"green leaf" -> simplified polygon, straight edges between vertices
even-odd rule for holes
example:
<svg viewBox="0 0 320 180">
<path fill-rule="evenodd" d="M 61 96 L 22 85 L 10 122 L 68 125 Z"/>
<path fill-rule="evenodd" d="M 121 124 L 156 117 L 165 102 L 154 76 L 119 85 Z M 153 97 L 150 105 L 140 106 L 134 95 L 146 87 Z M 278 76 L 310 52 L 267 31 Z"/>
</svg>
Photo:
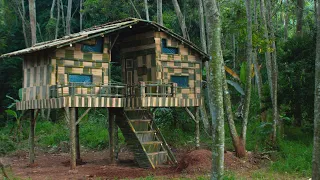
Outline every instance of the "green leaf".
<svg viewBox="0 0 320 180">
<path fill-rule="evenodd" d="M 242 62 L 240 70 L 240 79 L 241 83 L 245 84 L 246 80 L 246 62 Z"/>
<path fill-rule="evenodd" d="M 21 102 L 23 98 L 23 88 L 20 88 L 19 91 L 19 98 Z"/>
<path fill-rule="evenodd" d="M 227 80 L 227 83 L 234 87 L 241 95 L 245 95 L 244 91 L 240 84 L 236 82 L 229 80 Z"/>
<path fill-rule="evenodd" d="M 8 109 L 9 110 L 5 110 L 5 111 L 7 114 L 12 116 L 16 118 L 17 120 L 18 118 L 17 113 L 15 111 Z"/>
</svg>

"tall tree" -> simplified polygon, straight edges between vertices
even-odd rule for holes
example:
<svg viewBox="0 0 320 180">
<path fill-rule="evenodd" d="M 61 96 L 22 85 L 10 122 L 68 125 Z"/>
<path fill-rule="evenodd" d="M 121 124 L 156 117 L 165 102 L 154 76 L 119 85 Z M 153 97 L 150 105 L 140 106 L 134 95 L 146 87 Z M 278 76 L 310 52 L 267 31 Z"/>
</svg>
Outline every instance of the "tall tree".
<svg viewBox="0 0 320 180">
<path fill-rule="evenodd" d="M 252 23 L 251 4 L 251 0 L 246 0 L 245 2 L 246 6 L 247 24 L 247 57 L 246 84 L 246 89 L 245 96 L 244 109 L 242 127 L 241 137 L 243 140 L 243 145 L 245 148 L 246 140 L 246 136 L 248 119 L 250 106 L 251 94 L 251 75 L 252 67 L 251 69 L 252 61 Z"/>
<path fill-rule="evenodd" d="M 53 16 L 54 12 L 54 8 L 56 3 L 56 0 L 53 0 L 52 3 L 50 11 L 50 19 L 53 19 L 54 18 L 54 14 Z"/>
<path fill-rule="evenodd" d="M 254 67 L 254 72 L 255 76 L 254 76 L 256 81 L 257 87 L 258 92 L 260 109 L 261 113 L 260 115 L 263 122 L 266 121 L 266 115 L 265 106 L 263 102 L 263 87 L 261 75 L 259 68 L 258 57 L 258 52 L 257 47 L 254 47 L 253 50 L 253 55 L 252 59 Z M 258 25 L 258 3 L 260 2 L 254 1 L 254 28 L 256 32 L 257 32 L 259 28 Z"/>
<path fill-rule="evenodd" d="M 36 23 L 37 25 L 36 16 L 36 0 L 29 0 L 29 13 L 30 19 L 31 35 L 31 39 L 32 45 L 35 45 L 37 41 L 36 30 Z"/>
<path fill-rule="evenodd" d="M 203 0 L 198 0 L 199 8 L 200 26 L 200 37 L 202 48 L 202 49 L 206 54 L 207 52 L 206 37 L 205 28 L 204 13 Z M 210 132 L 210 126 L 206 109 L 204 99 L 199 109 L 200 110 L 201 118 L 203 122 L 204 127 L 207 132 Z M 208 83 L 208 64 L 209 63 L 205 62 L 207 73 L 206 79 Z M 202 97 L 204 97 L 204 91 L 202 91 Z"/>
<path fill-rule="evenodd" d="M 72 4 L 72 0 L 68 0 L 67 12 L 66 23 L 66 35 L 69 35 L 71 32 L 71 20 Z"/>
<path fill-rule="evenodd" d="M 296 16 L 297 21 L 296 26 L 296 32 L 298 36 L 301 36 L 303 32 L 303 18 L 304 4 L 304 0 L 297 0 L 297 10 L 296 14 L 297 18 Z"/>
<path fill-rule="evenodd" d="M 271 94 L 272 92 L 271 98 L 272 96 L 272 107 L 273 117 L 272 115 L 273 121 L 273 128 L 272 141 L 275 142 L 276 140 L 277 133 L 277 129 L 281 129 L 282 124 L 281 124 L 279 120 L 278 103 L 278 74 L 277 55 L 276 41 L 275 32 L 275 27 L 273 21 L 272 14 L 272 1 L 270 0 L 266 0 L 268 9 L 268 26 L 270 29 L 270 34 L 272 42 L 271 43 L 271 50 L 272 48 L 271 57 L 271 70 L 272 82 L 271 80 L 272 89 Z"/>
<path fill-rule="evenodd" d="M 80 24 L 80 31 L 82 31 L 83 27 L 83 0 L 80 0 L 80 18 L 79 16 Z"/>
<path fill-rule="evenodd" d="M 184 39 L 185 38 L 189 40 L 190 39 L 188 34 L 186 25 L 185 18 L 180 9 L 180 7 L 177 0 L 172 0 L 172 2 L 174 6 L 174 8 L 176 12 L 179 22 Z"/>
<path fill-rule="evenodd" d="M 314 139 L 313 156 L 312 165 L 313 163 L 312 170 L 312 179 L 316 180 L 320 179 L 320 5 L 320 0 L 317 0 L 318 5 L 317 6 L 317 13 L 316 11 L 317 16 L 317 20 L 316 27 L 317 25 L 316 45 L 316 49 L 315 70 L 315 87 L 314 114 Z"/>
<path fill-rule="evenodd" d="M 58 37 L 59 29 L 60 15 L 60 0 L 57 0 L 57 13 L 56 26 L 55 35 L 55 39 L 59 38 Z"/>
<path fill-rule="evenodd" d="M 157 23 L 161 25 L 163 25 L 163 21 L 162 8 L 162 0 L 157 0 Z"/>
<path fill-rule="evenodd" d="M 144 0 L 145 9 L 146 15 L 146 20 L 149 21 L 150 21 L 149 16 L 149 11 L 148 4 L 148 0 Z"/>
<path fill-rule="evenodd" d="M 212 174 L 211 179 L 223 179 L 224 163 L 224 121 L 223 98 L 223 93 L 222 89 L 223 81 L 222 83 L 223 58 L 221 44 L 221 28 L 220 13 L 217 4 L 216 0 L 206 0 L 205 5 L 207 9 L 207 20 L 210 25 L 211 30 L 207 31 L 212 33 L 212 37 L 211 41 L 212 47 L 210 52 L 212 59 L 210 62 L 210 66 L 209 71 L 210 71 L 209 82 L 209 91 L 212 96 L 209 96 L 209 101 L 210 111 L 212 119 L 213 131 L 213 145 L 212 149 L 213 153 L 212 168 Z"/>
<path fill-rule="evenodd" d="M 276 82 L 277 74 L 275 74 L 274 70 L 278 68 L 276 66 L 275 68 L 276 62 L 272 62 L 272 61 L 276 61 L 276 58 L 275 51 L 272 57 L 271 54 L 270 50 L 273 46 L 275 49 L 275 42 L 273 42 L 271 47 L 270 49 L 270 44 L 268 43 L 265 52 L 265 56 L 267 72 L 269 86 L 272 103 L 273 115 L 273 129 L 272 140 L 275 141 L 276 137 L 276 130 L 278 114 L 277 109 L 277 96 L 276 98 L 277 93 L 277 89 Z M 268 13 L 265 5 L 265 1 L 261 0 L 260 3 L 261 10 L 262 24 L 264 36 L 265 41 L 268 42 L 270 41 L 269 34 L 268 23 L 269 21 L 269 26 L 272 25 L 271 21 L 273 20 L 272 19 L 270 15 L 271 5 L 270 0 L 267 0 L 268 4 Z M 272 37 L 274 37 L 274 34 L 272 34 Z M 269 27 L 272 29 L 274 28 Z"/>
</svg>

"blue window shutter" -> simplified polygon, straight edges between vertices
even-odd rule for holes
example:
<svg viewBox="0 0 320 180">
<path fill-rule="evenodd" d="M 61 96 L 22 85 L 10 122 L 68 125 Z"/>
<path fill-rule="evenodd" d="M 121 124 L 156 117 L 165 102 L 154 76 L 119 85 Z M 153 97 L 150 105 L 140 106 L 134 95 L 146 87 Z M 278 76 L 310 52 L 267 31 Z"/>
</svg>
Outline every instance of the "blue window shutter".
<svg viewBox="0 0 320 180">
<path fill-rule="evenodd" d="M 83 44 L 82 49 L 83 52 L 90 52 L 103 53 L 103 38 L 97 38 L 96 40 L 96 44 L 94 45 L 89 45 Z"/>
<path fill-rule="evenodd" d="M 69 77 L 69 82 L 72 83 L 92 83 L 92 75 L 82 75 L 70 74 Z"/>
<path fill-rule="evenodd" d="M 167 54 L 178 54 L 178 48 L 171 47 L 167 47 L 167 40 L 166 39 L 162 39 L 162 48 L 161 46 L 162 50 L 162 53 Z"/>
<path fill-rule="evenodd" d="M 171 76 L 171 82 L 177 83 L 178 87 L 189 87 L 189 76 Z"/>
</svg>

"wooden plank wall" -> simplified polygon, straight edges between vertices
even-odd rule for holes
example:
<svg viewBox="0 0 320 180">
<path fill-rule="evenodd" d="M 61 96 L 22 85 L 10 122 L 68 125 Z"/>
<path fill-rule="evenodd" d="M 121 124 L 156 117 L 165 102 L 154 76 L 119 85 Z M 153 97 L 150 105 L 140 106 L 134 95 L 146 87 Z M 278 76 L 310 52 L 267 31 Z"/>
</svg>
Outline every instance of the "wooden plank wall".
<svg viewBox="0 0 320 180">
<path fill-rule="evenodd" d="M 121 52 L 122 63 L 123 77 L 125 77 L 124 82 L 127 82 L 127 78 L 125 70 L 126 67 L 125 62 L 126 59 L 133 59 L 134 79 L 134 84 L 138 84 L 140 80 L 141 81 L 156 81 L 156 63 L 155 50 L 154 31 L 150 31 L 142 33 L 124 37 L 119 37 L 118 43 L 120 44 Z M 138 75 L 138 70 L 144 66 L 146 66 L 147 70 L 147 73 L 143 75 Z"/>
<path fill-rule="evenodd" d="M 24 101 L 28 100 L 45 99 L 49 98 L 50 93 L 49 91 L 50 87 L 49 84 L 51 83 L 50 74 L 52 69 L 50 65 L 50 56 L 48 52 L 42 51 L 41 52 L 31 53 L 33 54 L 28 54 L 24 56 L 23 65 L 23 87 L 22 96 Z"/>
<path fill-rule="evenodd" d="M 110 43 L 108 37 L 104 37 L 103 53 L 86 53 L 81 50 L 83 44 L 79 43 L 73 44 L 72 47 L 67 47 L 58 49 L 55 54 L 55 57 L 53 57 L 51 63 L 54 68 L 51 74 L 51 85 L 66 85 L 69 83 L 68 74 L 77 74 L 92 75 L 93 84 L 99 85 L 100 84 L 108 84 L 109 80 L 109 63 L 111 58 L 111 54 L 109 51 Z M 99 88 L 91 89 L 90 88 L 86 89 L 81 88 L 84 94 L 93 92 L 98 93 Z M 69 96 L 69 88 L 63 88 L 63 93 L 61 89 L 57 93 L 60 95 Z M 74 90 L 78 93 L 82 92 L 79 87 Z"/>
<path fill-rule="evenodd" d="M 189 87 L 184 88 L 180 87 L 177 88 L 177 98 L 182 98 L 185 105 L 180 106 L 198 106 L 201 101 L 201 76 L 202 62 L 199 56 L 200 55 L 186 45 L 183 44 L 179 41 L 174 38 L 163 32 L 155 32 L 156 55 L 157 75 L 157 80 L 161 81 L 166 83 L 170 81 L 172 75 L 177 76 L 189 76 Z M 161 46 L 161 40 L 166 38 L 167 42 L 167 46 L 178 46 L 179 50 L 179 54 L 166 54 L 162 53 Z"/>
</svg>

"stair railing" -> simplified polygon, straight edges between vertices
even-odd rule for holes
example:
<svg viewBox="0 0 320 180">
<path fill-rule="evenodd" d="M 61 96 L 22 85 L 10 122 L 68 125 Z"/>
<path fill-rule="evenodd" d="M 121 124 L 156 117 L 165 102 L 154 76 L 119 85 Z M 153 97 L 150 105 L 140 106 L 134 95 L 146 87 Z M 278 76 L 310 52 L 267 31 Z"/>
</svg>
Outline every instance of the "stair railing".
<svg viewBox="0 0 320 180">
<path fill-rule="evenodd" d="M 151 129 L 155 129 L 158 134 L 161 139 L 159 140 L 162 141 L 165 145 L 163 147 L 168 153 L 168 155 L 171 161 L 174 165 L 177 165 L 178 163 L 172 151 L 169 147 L 169 146 L 160 130 L 157 126 L 155 122 L 154 121 L 152 114 L 148 111 L 147 112 L 149 116 L 149 118 L 153 119 L 152 120 L 152 124 L 153 128 Z"/>
</svg>

